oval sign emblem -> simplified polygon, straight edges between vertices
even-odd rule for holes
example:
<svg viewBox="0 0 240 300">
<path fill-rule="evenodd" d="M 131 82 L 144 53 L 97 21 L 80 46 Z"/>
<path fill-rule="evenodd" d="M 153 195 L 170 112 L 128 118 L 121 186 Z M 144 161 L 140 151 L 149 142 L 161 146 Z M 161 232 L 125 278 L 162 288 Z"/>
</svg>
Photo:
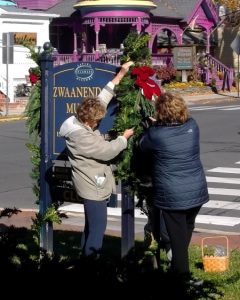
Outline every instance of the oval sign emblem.
<svg viewBox="0 0 240 300">
<path fill-rule="evenodd" d="M 92 79 L 94 73 L 94 69 L 92 67 L 89 63 L 81 63 L 75 70 L 76 79 L 82 81 L 88 81 Z"/>
</svg>

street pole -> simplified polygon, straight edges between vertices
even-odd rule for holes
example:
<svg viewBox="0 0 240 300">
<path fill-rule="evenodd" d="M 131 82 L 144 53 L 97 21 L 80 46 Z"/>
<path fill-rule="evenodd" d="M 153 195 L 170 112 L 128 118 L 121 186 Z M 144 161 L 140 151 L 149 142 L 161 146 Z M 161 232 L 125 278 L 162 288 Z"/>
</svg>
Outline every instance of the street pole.
<svg viewBox="0 0 240 300">
<path fill-rule="evenodd" d="M 7 117 L 9 113 L 9 54 L 10 38 L 9 33 L 7 33 L 6 36 L 6 57 L 7 55 L 6 64 L 6 93 L 5 108 L 6 110 L 5 113 Z"/>
<path fill-rule="evenodd" d="M 8 115 L 9 111 L 9 65 L 12 64 L 13 64 L 13 53 L 14 37 L 13 33 L 9 32 L 5 33 L 2 33 L 2 64 L 6 64 L 6 91 L 5 110 L 6 110 L 5 114 Z"/>
</svg>

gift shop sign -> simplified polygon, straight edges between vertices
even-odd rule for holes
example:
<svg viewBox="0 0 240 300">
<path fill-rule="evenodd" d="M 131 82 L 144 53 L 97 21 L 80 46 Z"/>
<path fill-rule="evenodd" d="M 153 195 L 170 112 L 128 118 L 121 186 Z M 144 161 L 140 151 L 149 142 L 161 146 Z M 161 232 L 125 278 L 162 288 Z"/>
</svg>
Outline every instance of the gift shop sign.
<svg viewBox="0 0 240 300">
<path fill-rule="evenodd" d="M 65 141 L 62 137 L 59 136 L 59 129 L 64 120 L 76 113 L 77 108 L 83 99 L 89 97 L 97 97 L 103 87 L 111 80 L 112 80 L 116 73 L 116 66 L 102 63 L 92 62 L 80 62 L 74 63 L 67 64 L 53 68 L 53 91 L 52 96 L 53 106 L 52 115 L 53 125 L 52 144 L 53 154 L 52 152 L 53 159 L 61 159 L 61 154 L 63 154 L 66 146 Z M 116 101 L 113 99 L 110 103 L 105 117 L 100 124 L 99 128 L 100 132 L 105 133 L 114 126 L 113 125 L 116 107 Z"/>
</svg>

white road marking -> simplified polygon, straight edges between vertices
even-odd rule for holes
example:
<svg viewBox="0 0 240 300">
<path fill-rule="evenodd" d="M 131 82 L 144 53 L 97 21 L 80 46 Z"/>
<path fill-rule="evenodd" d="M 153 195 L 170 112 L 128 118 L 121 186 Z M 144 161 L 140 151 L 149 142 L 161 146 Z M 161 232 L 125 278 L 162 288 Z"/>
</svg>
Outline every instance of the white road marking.
<svg viewBox="0 0 240 300">
<path fill-rule="evenodd" d="M 238 110 L 240 110 L 240 107 L 233 107 L 231 108 L 220 109 L 218 110 L 225 111 Z"/>
<path fill-rule="evenodd" d="M 221 167 L 218 167 L 214 168 L 206 171 L 209 172 L 225 173 L 227 173 L 240 174 L 240 168 L 233 168 Z"/>
<path fill-rule="evenodd" d="M 58 210 L 62 212 L 79 213 L 84 213 L 84 209 L 83 204 L 68 204 L 70 205 L 61 206 Z M 117 208 L 109 207 L 107 209 L 108 216 L 121 216 L 121 207 L 115 207 Z M 147 216 L 144 214 L 142 212 L 139 208 L 135 208 L 135 218 L 138 218 L 147 219 Z"/>
<path fill-rule="evenodd" d="M 216 195 L 221 195 L 236 196 L 240 196 L 240 189 L 232 189 L 216 188 L 208 188 L 208 190 L 209 194 Z"/>
<path fill-rule="evenodd" d="M 207 183 L 208 182 L 221 183 L 236 184 L 240 184 L 240 178 L 230 178 L 216 177 L 212 177 L 206 176 Z"/>
<path fill-rule="evenodd" d="M 215 110 L 213 109 L 220 110 L 238 110 L 240 109 L 240 105 L 227 105 L 225 106 L 195 106 L 188 108 L 191 110 L 197 110 L 195 111 L 200 110 L 198 111 L 207 110 Z"/>
<path fill-rule="evenodd" d="M 196 223 L 206 224 L 213 225 L 219 225 L 232 227 L 236 225 L 240 224 L 240 218 L 232 217 L 219 216 L 209 215 L 198 215 L 196 218 Z"/>
<path fill-rule="evenodd" d="M 204 204 L 203 207 L 208 208 L 224 209 L 231 210 L 240 210 L 240 202 L 223 201 L 219 200 L 210 200 L 210 201 Z"/>
</svg>

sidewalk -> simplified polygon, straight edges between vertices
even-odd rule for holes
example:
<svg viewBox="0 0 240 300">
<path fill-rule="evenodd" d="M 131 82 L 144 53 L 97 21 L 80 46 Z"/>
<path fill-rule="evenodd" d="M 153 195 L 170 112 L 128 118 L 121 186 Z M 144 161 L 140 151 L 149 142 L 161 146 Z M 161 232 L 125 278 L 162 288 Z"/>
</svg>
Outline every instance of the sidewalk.
<svg viewBox="0 0 240 300">
<path fill-rule="evenodd" d="M 229 101 L 236 101 L 240 100 L 240 98 L 238 98 L 238 93 L 236 92 L 226 92 L 228 91 L 222 92 L 222 91 L 217 94 L 215 93 L 204 94 L 194 95 L 183 95 L 184 100 L 189 104 L 199 103 L 204 104 L 208 103 L 209 104 L 215 104 L 216 102 Z"/>
<path fill-rule="evenodd" d="M 0 219 L 0 229 L 5 226 L 10 226 L 12 225 L 16 227 L 24 227 L 30 229 L 32 224 L 32 218 L 35 218 L 36 211 L 22 210 L 22 212 L 18 213 L 19 214 L 11 216 L 10 218 L 4 217 Z M 75 225 L 67 224 L 68 220 L 65 220 L 62 224 L 58 225 L 59 224 L 55 224 L 54 227 L 55 230 L 70 231 L 74 231 L 81 232 L 84 226 L 80 225 Z M 218 235 L 194 231 L 191 242 L 191 244 L 201 245 L 202 238 L 207 237 L 211 237 L 220 236 Z M 235 235 L 229 234 L 224 235 L 227 236 L 229 241 L 229 249 L 233 250 L 236 249 L 240 250 L 240 234 Z M 107 235 L 116 236 L 120 236 L 120 234 L 119 230 L 107 230 L 106 233 Z M 142 236 L 137 237 L 140 239 Z M 218 240 L 215 241 L 218 243 Z M 74 217 L 77 218 L 77 216 Z"/>
</svg>

